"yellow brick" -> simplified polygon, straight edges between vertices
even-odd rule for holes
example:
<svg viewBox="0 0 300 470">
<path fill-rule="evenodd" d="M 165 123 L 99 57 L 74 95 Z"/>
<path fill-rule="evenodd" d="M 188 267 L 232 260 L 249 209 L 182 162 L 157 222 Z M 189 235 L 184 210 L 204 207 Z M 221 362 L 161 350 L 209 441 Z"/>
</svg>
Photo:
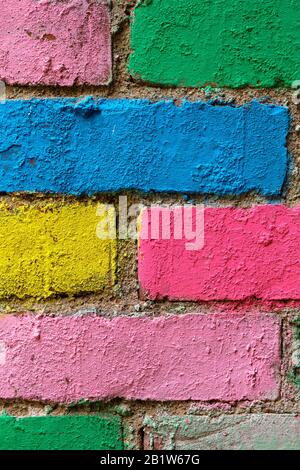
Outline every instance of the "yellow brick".
<svg viewBox="0 0 300 470">
<path fill-rule="evenodd" d="M 4 204 L 0 205 L 0 298 L 14 297 L 23 298 L 27 297 L 46 298 L 56 294 L 64 294 L 73 295 L 88 292 L 98 292 L 112 285 L 115 279 L 116 259 L 116 240 L 102 240 L 97 237 L 96 229 L 99 219 L 96 212 L 97 204 L 74 203 L 66 205 L 62 202 L 42 203 L 34 206 L 24 205 L 13 210 Z"/>
</svg>

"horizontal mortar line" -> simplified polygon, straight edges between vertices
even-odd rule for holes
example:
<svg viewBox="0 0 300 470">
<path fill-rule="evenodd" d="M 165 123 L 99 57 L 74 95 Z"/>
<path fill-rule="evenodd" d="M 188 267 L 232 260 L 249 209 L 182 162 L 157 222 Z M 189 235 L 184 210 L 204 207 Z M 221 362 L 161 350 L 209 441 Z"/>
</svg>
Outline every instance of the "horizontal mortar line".
<svg viewBox="0 0 300 470">
<path fill-rule="evenodd" d="M 194 400 L 162 401 L 142 400 L 117 398 L 102 400 L 95 399 L 94 401 L 81 399 L 80 401 L 67 404 L 54 401 L 37 399 L 37 400 L 16 399 L 12 399 L 0 400 L 0 407 L 8 409 L 10 405 L 25 406 L 34 407 L 38 408 L 50 405 L 55 405 L 57 410 L 66 411 L 73 410 L 78 413 L 87 409 L 87 407 L 91 407 L 91 413 L 101 413 L 107 411 L 116 413 L 113 408 L 122 405 L 128 406 L 134 415 L 136 407 L 146 413 L 150 410 L 157 409 L 161 411 L 176 409 L 178 416 L 186 416 L 186 414 L 197 416 L 205 416 L 214 414 L 241 415 L 248 415 L 264 413 L 277 414 L 293 414 L 300 412 L 299 403 L 292 400 L 287 400 L 283 398 L 271 401 L 269 400 L 239 400 L 234 402 L 217 400 L 198 401 Z M 223 405 L 229 406 L 229 409 L 217 408 Z M 207 408 L 192 410 L 192 406 Z M 244 404 L 249 408 L 239 408 Z"/>
<path fill-rule="evenodd" d="M 178 204 L 192 206 L 196 204 L 202 204 L 207 207 L 241 207 L 246 208 L 254 205 L 265 205 L 270 203 L 270 201 L 287 205 L 292 207 L 298 204 L 296 202 L 288 203 L 287 197 L 275 196 L 265 198 L 253 192 L 240 195 L 224 196 L 217 196 L 213 194 L 196 193 L 182 192 L 184 193 L 174 192 L 144 192 L 124 189 L 116 192 L 100 192 L 96 193 L 91 196 L 84 194 L 76 196 L 64 193 L 18 192 L 6 193 L 0 192 L 0 200 L 6 201 L 10 200 L 14 203 L 26 202 L 35 203 L 52 200 L 63 201 L 66 205 L 71 204 L 75 201 L 84 203 L 92 201 L 93 202 L 116 204 L 116 209 L 118 209 L 117 205 L 119 196 L 127 196 L 129 204 L 141 203 L 148 207 L 152 204 L 158 205 L 166 205 L 170 206 Z M 188 200 L 183 199 L 188 195 Z"/>
<path fill-rule="evenodd" d="M 26 301 L 21 301 L 17 307 L 13 304 L 14 300 L 1 302 L 6 305 L 4 309 L 0 311 L 0 316 L 27 316 L 68 317 L 86 317 L 87 315 L 94 316 L 101 318 L 114 319 L 119 317 L 142 318 L 162 318 L 172 316 L 182 316 L 192 314 L 196 315 L 199 314 L 207 315 L 226 314 L 230 315 L 237 314 L 248 316 L 251 315 L 265 315 L 274 316 L 291 321 L 295 314 L 299 314 L 300 308 L 300 301 L 291 305 L 287 300 L 282 306 L 267 305 L 262 302 L 251 305 L 243 303 L 236 305 L 236 301 L 210 301 L 198 303 L 178 302 L 171 305 L 167 302 L 133 301 L 129 307 L 115 300 L 106 300 L 102 305 L 94 303 L 87 307 L 74 306 L 70 308 L 68 304 L 64 306 L 58 303 L 58 300 L 54 298 L 53 300 L 42 304 L 34 304 L 36 306 L 26 307 Z M 136 305 L 143 309 L 139 311 L 132 311 Z M 112 303 L 114 307 L 108 308 L 107 306 L 108 301 Z M 141 306 L 144 302 L 149 304 L 145 307 Z M 7 310 L 11 303 L 11 311 Z M 179 308 L 185 310 L 183 311 L 178 311 Z M 77 300 L 83 300 L 82 297 Z M 55 304 L 57 300 L 57 309 Z"/>
<path fill-rule="evenodd" d="M 226 94 L 228 94 L 228 98 L 233 106 L 232 98 L 242 100 L 246 102 L 255 98 L 260 98 L 268 96 L 268 100 L 264 100 L 265 103 L 273 103 L 275 99 L 282 100 L 285 104 L 289 94 L 293 94 L 295 90 L 288 88 L 283 88 L 279 89 L 273 88 L 258 89 L 249 87 L 238 89 L 216 87 L 211 89 L 211 95 L 208 97 L 205 91 L 206 87 L 196 88 L 169 87 L 141 84 L 133 84 L 130 82 L 121 82 L 121 84 L 115 84 L 104 86 L 99 86 L 83 85 L 72 87 L 46 86 L 42 85 L 38 86 L 24 85 L 6 85 L 7 99 L 24 99 L 37 98 L 41 99 L 52 98 L 62 98 L 79 97 L 83 94 L 87 94 L 97 98 L 107 98 L 148 99 L 152 95 L 153 101 L 158 101 L 162 99 L 173 99 L 176 101 L 179 99 L 202 99 L 205 101 L 210 101 L 224 94 L 222 97 L 226 103 Z M 11 96 L 17 93 L 16 97 Z M 122 87 L 126 86 L 126 90 Z"/>
</svg>

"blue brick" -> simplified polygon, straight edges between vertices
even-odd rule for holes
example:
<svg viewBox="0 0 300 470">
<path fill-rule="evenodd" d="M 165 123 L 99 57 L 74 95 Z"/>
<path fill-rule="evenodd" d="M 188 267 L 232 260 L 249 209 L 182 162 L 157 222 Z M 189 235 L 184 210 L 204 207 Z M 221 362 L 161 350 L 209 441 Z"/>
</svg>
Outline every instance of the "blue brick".
<svg viewBox="0 0 300 470">
<path fill-rule="evenodd" d="M 193 103 L 185 101 L 179 107 L 170 101 L 152 103 L 146 100 L 112 100 L 87 98 L 80 101 L 75 99 L 10 100 L 0 106 L 0 192 L 21 191 L 72 194 L 77 195 L 133 189 L 142 191 L 227 194 L 239 194 L 255 191 L 264 195 L 280 195 L 287 174 L 288 158 L 286 141 L 289 124 L 288 108 L 255 102 L 239 107 L 229 105 L 219 106 L 199 102 Z"/>
</svg>

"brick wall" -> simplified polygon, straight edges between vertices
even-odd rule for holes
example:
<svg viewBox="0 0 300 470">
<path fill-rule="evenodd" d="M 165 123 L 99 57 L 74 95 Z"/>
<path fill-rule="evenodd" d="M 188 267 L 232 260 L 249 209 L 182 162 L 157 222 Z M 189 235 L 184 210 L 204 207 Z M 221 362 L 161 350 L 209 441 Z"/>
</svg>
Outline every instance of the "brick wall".
<svg viewBox="0 0 300 470">
<path fill-rule="evenodd" d="M 111 1 L 105 0 L 5 1 L 0 19 L 0 77 L 5 93 L 0 102 L 0 449 L 300 449 L 299 395 L 300 242 L 299 101 L 295 83 L 300 79 L 298 28 L 300 13 L 298 1 L 190 0 Z"/>
</svg>

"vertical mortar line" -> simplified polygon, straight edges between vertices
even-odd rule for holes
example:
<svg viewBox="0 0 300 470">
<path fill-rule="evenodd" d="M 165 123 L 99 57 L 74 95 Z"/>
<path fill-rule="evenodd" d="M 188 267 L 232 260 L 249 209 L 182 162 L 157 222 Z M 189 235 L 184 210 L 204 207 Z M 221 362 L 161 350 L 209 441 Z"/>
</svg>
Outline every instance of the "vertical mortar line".
<svg viewBox="0 0 300 470">
<path fill-rule="evenodd" d="M 284 318 L 281 318 L 280 321 L 280 380 L 279 395 L 279 399 L 280 401 L 282 397 L 282 393 L 284 385 L 283 383 L 284 381 L 284 351 L 285 347 L 284 337 L 285 333 L 284 322 Z"/>
<path fill-rule="evenodd" d="M 138 450 L 145 450 L 145 439 L 144 424 L 142 424 L 138 431 Z"/>
<path fill-rule="evenodd" d="M 281 200 L 285 198 L 285 204 L 288 204 L 289 200 L 290 190 L 293 186 L 292 179 L 292 175 L 293 167 L 296 166 L 296 162 L 292 154 L 289 150 L 292 143 L 293 127 L 292 129 L 293 123 L 293 112 L 289 105 L 287 105 L 289 118 L 289 126 L 285 145 L 287 152 L 287 167 L 285 179 L 283 183 L 281 191 L 279 196 Z"/>
<path fill-rule="evenodd" d="M 300 319 L 298 312 L 296 317 L 295 315 L 290 323 L 293 329 L 291 337 L 292 344 L 291 345 L 291 349 L 290 353 L 292 357 L 291 362 L 291 369 L 290 373 L 292 377 L 294 384 L 297 389 L 298 394 L 296 395 L 298 399 L 300 396 L 299 392 L 300 380 L 300 349 L 299 351 L 300 343 Z M 295 360 L 296 357 L 296 362 Z"/>
</svg>

